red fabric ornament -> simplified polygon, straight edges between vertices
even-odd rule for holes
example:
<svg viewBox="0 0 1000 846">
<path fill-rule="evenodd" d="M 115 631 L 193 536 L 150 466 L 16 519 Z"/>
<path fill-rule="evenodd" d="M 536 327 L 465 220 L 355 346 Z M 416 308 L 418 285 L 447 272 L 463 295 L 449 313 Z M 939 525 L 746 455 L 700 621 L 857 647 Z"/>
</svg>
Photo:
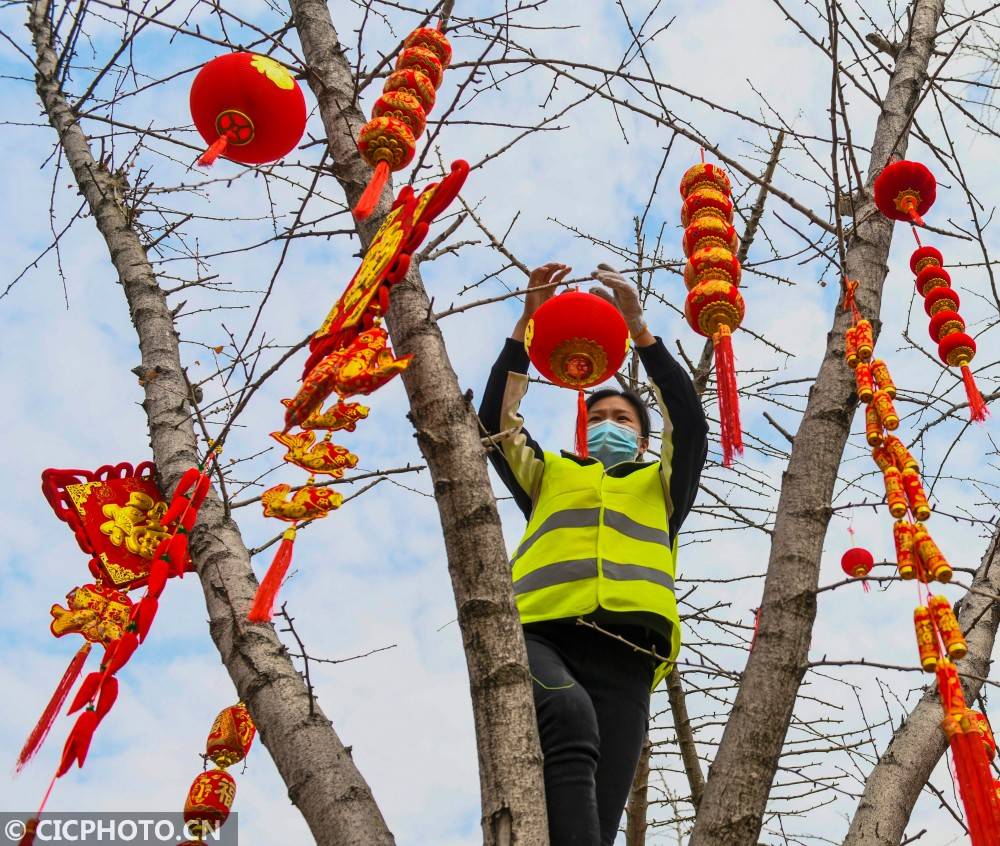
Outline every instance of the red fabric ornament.
<svg viewBox="0 0 1000 846">
<path fill-rule="evenodd" d="M 868 575 L 874 565 L 874 559 L 871 553 L 867 550 L 861 547 L 854 547 L 847 550 L 842 557 L 841 562 L 841 566 L 844 572 L 849 576 L 853 578 L 862 578 Z"/>
<path fill-rule="evenodd" d="M 547 300 L 532 315 L 525 333 L 525 347 L 533 364 L 545 378 L 557 385 L 578 390 L 576 434 L 576 447 L 579 454 L 586 458 L 586 411 L 582 389 L 605 382 L 619 369 L 627 353 L 629 338 L 627 326 L 619 310 L 602 298 L 590 293 L 575 290 L 561 293 Z"/>
<path fill-rule="evenodd" d="M 405 39 L 404 47 L 408 48 L 415 47 L 421 47 L 434 53 L 443 67 L 447 69 L 452 57 L 452 49 L 445 35 L 438 28 L 423 27 L 415 30 Z"/>
<path fill-rule="evenodd" d="M 202 837 L 214 828 L 223 825 L 229 815 L 232 804 L 235 798 L 236 788 L 235 779 L 223 770 L 210 770 L 196 776 L 188 792 L 184 807 L 184 819 L 192 833 Z"/>
<path fill-rule="evenodd" d="M 951 288 L 951 277 L 947 270 L 940 266 L 932 265 L 928 265 L 923 267 L 918 274 L 915 280 L 915 285 L 918 292 L 921 296 L 928 296 L 931 291 L 940 287 Z"/>
<path fill-rule="evenodd" d="M 884 168 L 874 182 L 875 201 L 880 211 L 890 219 L 910 221 L 919 226 L 924 226 L 922 217 L 931 207 L 936 197 L 936 180 L 927 167 L 918 162 L 902 160 L 893 163 Z"/>
<path fill-rule="evenodd" d="M 289 153 L 300 141 L 306 126 L 305 101 L 300 87 L 287 69 L 273 58 L 246 52 L 237 52 L 220 56 L 205 64 L 193 81 L 190 93 L 190 109 L 196 128 L 210 147 L 197 163 L 208 167 L 220 156 L 244 164 L 263 164 L 277 160 Z"/>
</svg>

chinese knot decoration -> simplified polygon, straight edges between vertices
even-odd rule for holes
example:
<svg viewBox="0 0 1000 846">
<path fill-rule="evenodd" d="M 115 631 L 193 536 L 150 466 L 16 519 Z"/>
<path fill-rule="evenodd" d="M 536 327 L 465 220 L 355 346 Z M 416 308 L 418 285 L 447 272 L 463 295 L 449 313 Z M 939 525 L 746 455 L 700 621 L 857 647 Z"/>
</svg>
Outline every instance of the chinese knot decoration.
<svg viewBox="0 0 1000 846">
<path fill-rule="evenodd" d="M 555 385 L 578 390 L 578 410 L 576 426 L 576 450 L 581 457 L 587 457 L 587 413 L 583 389 L 607 381 L 620 368 L 629 347 L 628 328 L 619 310 L 602 298 L 590 293 L 575 290 L 564 292 L 544 302 L 533 314 L 526 328 L 524 342 L 531 361 L 543 376 Z"/>
<path fill-rule="evenodd" d="M 210 167 L 220 155 L 242 164 L 265 164 L 279 159 L 295 148 L 305 131 L 306 119 L 305 101 L 299 85 L 284 65 L 269 57 L 246 52 L 236 52 L 217 57 L 203 66 L 193 81 L 190 93 L 190 109 L 196 128 L 209 147 L 196 163 Z"/>
<path fill-rule="evenodd" d="M 745 303 L 738 289 L 741 276 L 741 265 L 736 255 L 738 238 L 732 224 L 734 207 L 731 198 L 731 184 L 725 171 L 713 164 L 699 163 L 690 168 L 681 179 L 680 191 L 683 201 L 681 217 L 685 230 L 683 246 L 687 261 L 683 278 L 689 291 L 685 303 L 685 316 L 691 328 L 699 334 L 712 339 L 714 347 L 722 449 L 724 466 L 731 466 L 734 454 L 742 454 L 743 446 L 734 356 L 731 335 L 744 319 Z"/>
<path fill-rule="evenodd" d="M 47 470 L 42 474 L 43 491 L 58 516 L 71 526 L 82 549 L 93 556 L 90 568 L 98 580 L 74 589 L 67 595 L 67 609 L 53 604 L 51 631 L 57 637 L 79 633 L 85 641 L 65 672 L 47 706 L 20 753 L 15 767 L 19 772 L 40 748 L 81 672 L 94 642 L 106 649 L 99 669 L 86 675 L 66 713 L 80 713 L 66 741 L 54 779 L 64 776 L 74 764 L 83 767 L 94 732 L 118 698 L 118 674 L 147 636 L 158 609 L 158 602 L 169 576 L 182 576 L 189 567 L 188 538 L 211 484 L 207 471 L 191 467 L 182 477 L 168 505 L 154 481 L 155 467 L 147 461 L 134 468 L 128 463 L 104 466 L 94 472 L 74 470 Z M 138 602 L 131 601 L 126 592 L 143 584 L 147 590 Z M 50 793 L 46 793 L 39 816 Z"/>
<path fill-rule="evenodd" d="M 228 819 L 236 793 L 236 782 L 226 769 L 246 758 L 256 734 L 256 726 L 242 702 L 222 710 L 214 721 L 206 742 L 205 759 L 215 764 L 215 769 L 205 771 L 197 775 L 190 786 L 184 805 L 184 819 L 187 831 L 197 838 L 181 846 L 192 846 L 203 844 L 205 837 L 212 833 L 217 840 L 218 832 Z"/>
<path fill-rule="evenodd" d="M 283 482 L 262 493 L 263 514 L 292 524 L 283 532 L 277 553 L 260 584 L 247 617 L 250 622 L 271 621 L 274 602 L 291 562 L 297 525 L 325 517 L 343 503 L 342 495 L 315 481 L 320 474 L 337 480 L 357 465 L 358 456 L 331 441 L 334 431 L 354 431 L 358 422 L 368 417 L 369 408 L 347 398 L 370 394 L 407 368 L 412 356 L 394 357 L 381 321 L 388 308 L 390 289 L 406 275 L 412 254 L 426 236 L 430 223 L 455 199 L 470 169 L 465 161 L 455 161 L 448 176 L 416 195 L 410 186 L 404 187 L 369 245 L 360 266 L 310 342 L 310 355 L 305 364 L 300 388 L 294 397 L 282 400 L 285 410 L 283 429 L 270 435 L 286 449 L 283 460 L 310 473 L 304 485 L 296 489 Z M 337 400 L 324 410 L 324 405 L 332 395 Z M 326 432 L 317 440 L 317 431 Z"/>
<path fill-rule="evenodd" d="M 390 173 L 404 169 L 414 158 L 418 138 L 424 133 L 426 117 L 435 104 L 437 90 L 442 83 L 444 72 L 451 60 L 452 50 L 447 38 L 439 29 L 424 27 L 415 30 L 406 38 L 392 74 L 387 78 L 381 95 L 372 109 L 372 119 L 361 128 L 357 143 L 358 149 L 365 161 L 375 169 L 353 212 L 358 220 L 365 219 L 372 213 Z"/>
<path fill-rule="evenodd" d="M 873 458 L 883 475 L 887 507 L 893 520 L 893 539 L 899 578 L 916 582 L 919 602 L 913 616 L 920 665 L 924 671 L 936 673 L 945 718 L 942 724 L 954 759 L 954 768 L 973 846 L 1000 846 L 1000 798 L 988 764 L 996 752 L 996 745 L 986 716 L 967 707 L 954 662 L 965 657 L 968 648 L 950 601 L 943 595 L 932 595 L 928 586 L 933 581 L 948 583 L 953 570 L 924 525 L 932 513 L 920 476 L 920 465 L 903 442 L 894 433 L 899 427 L 899 417 L 893 405 L 896 389 L 885 361 L 873 358 L 874 341 L 870 322 L 862 318 L 854 298 L 859 283 L 847 280 L 844 307 L 852 312 L 852 324 L 845 336 L 845 359 L 854 372 L 858 398 L 866 405 L 865 428 Z M 874 560 L 868 551 L 855 547 L 843 555 L 842 567 L 849 576 L 863 579 L 870 571 Z"/>
<path fill-rule="evenodd" d="M 911 256 L 910 267 L 916 278 L 916 289 L 924 299 L 926 313 L 930 319 L 929 331 L 931 340 L 938 345 L 938 356 L 945 365 L 960 368 L 972 421 L 983 422 L 988 412 L 969 365 L 977 352 L 974 338 L 965 333 L 966 324 L 958 312 L 960 301 L 958 294 L 951 287 L 951 277 L 944 268 L 942 252 L 931 246 L 922 246 L 915 226 L 925 226 L 922 217 L 930 208 L 936 197 L 936 182 L 930 171 L 920 163 L 903 160 L 888 165 L 875 180 L 874 187 L 876 205 L 890 220 L 910 220 L 918 248 Z"/>
</svg>

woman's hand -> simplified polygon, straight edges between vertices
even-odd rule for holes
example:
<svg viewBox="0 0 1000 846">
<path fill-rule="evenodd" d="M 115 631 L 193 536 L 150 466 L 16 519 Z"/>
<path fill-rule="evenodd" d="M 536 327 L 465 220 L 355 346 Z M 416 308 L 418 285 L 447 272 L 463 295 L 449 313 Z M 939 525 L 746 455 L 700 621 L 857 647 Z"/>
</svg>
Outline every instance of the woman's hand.
<svg viewBox="0 0 1000 846">
<path fill-rule="evenodd" d="M 530 273 L 522 316 L 517 322 L 511 337 L 516 340 L 523 341 L 527 324 L 533 314 L 542 304 L 555 295 L 558 286 L 570 272 L 572 268 L 567 265 L 555 262 L 551 262 L 535 269 Z"/>
<path fill-rule="evenodd" d="M 599 296 L 617 307 L 625 319 L 630 335 L 638 341 L 648 330 L 636 288 L 617 271 L 603 262 L 590 276 L 610 289 L 610 292 L 604 288 L 592 288 L 591 293 Z"/>
</svg>

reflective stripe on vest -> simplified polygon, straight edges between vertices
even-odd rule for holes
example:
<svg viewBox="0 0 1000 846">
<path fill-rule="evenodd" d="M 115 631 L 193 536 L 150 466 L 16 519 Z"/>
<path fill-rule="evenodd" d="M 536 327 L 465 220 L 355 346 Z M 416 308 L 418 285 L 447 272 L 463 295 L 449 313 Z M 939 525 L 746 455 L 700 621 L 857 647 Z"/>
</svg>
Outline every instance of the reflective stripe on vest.
<svg viewBox="0 0 1000 846">
<path fill-rule="evenodd" d="M 676 542 L 671 545 L 668 528 L 668 507 L 657 463 L 643 466 L 621 476 L 609 476 L 599 462 L 582 463 L 553 453 L 545 453 L 545 469 L 529 523 L 512 559 L 514 591 L 522 622 L 579 617 L 594 612 L 598 607 L 617 612 L 652 612 L 670 623 L 672 646 L 670 660 L 674 660 L 680 644 L 680 625 L 674 592 Z M 663 665 L 656 678 L 663 678 Z"/>
</svg>

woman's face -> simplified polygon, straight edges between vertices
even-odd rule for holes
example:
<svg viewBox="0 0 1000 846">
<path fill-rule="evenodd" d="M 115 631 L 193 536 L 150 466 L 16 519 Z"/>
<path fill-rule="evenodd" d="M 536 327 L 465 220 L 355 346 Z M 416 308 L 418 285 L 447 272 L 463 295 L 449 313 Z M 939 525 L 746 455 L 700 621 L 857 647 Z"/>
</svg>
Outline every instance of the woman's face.
<svg viewBox="0 0 1000 846">
<path fill-rule="evenodd" d="M 611 396 L 600 400 L 592 405 L 588 412 L 587 426 L 606 421 L 610 421 L 633 430 L 639 435 L 639 447 L 640 455 L 648 445 L 648 439 L 641 437 L 641 423 L 635 409 L 631 403 L 622 396 Z"/>
</svg>

